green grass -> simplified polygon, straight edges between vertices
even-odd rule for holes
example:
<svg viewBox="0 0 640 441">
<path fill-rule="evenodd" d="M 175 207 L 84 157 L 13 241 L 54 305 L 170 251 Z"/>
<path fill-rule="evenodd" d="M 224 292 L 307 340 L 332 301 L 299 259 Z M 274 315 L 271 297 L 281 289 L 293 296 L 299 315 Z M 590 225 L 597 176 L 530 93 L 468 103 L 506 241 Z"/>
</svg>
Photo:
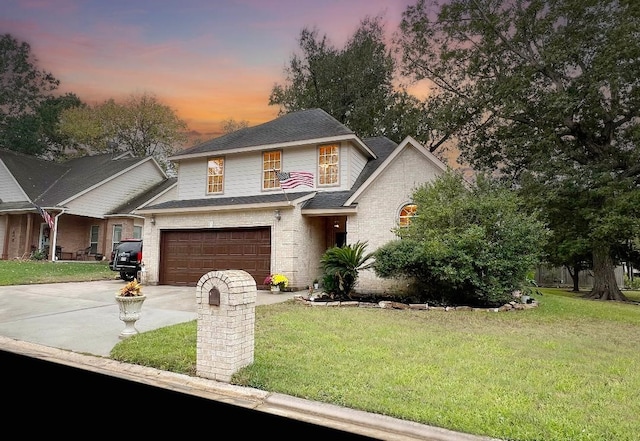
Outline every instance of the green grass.
<svg viewBox="0 0 640 441">
<path fill-rule="evenodd" d="M 0 286 L 79 281 L 89 281 L 96 280 L 113 279 L 117 274 L 109 269 L 107 261 L 97 262 L 63 262 L 8 260 L 0 260 Z"/>
<path fill-rule="evenodd" d="M 513 312 L 463 312 L 387 310 L 356 308 L 310 308 L 294 302 L 256 307 L 255 363 L 237 372 L 232 383 L 396 417 L 463 432 L 512 440 L 578 441 L 595 440 L 636 440 L 640 429 L 640 376 L 636 373 L 640 362 L 637 340 L 640 329 L 640 305 L 583 300 L 577 294 L 555 289 L 543 289 L 536 309 Z M 140 334 L 120 342 L 110 354 L 115 359 L 191 375 L 195 372 L 196 321 Z M 628 297 L 640 301 L 640 292 L 625 292 Z"/>
<path fill-rule="evenodd" d="M 640 376 L 637 372 L 640 361 L 637 338 L 640 332 L 640 305 L 584 300 L 578 294 L 558 289 L 542 289 L 538 307 L 532 310 L 512 312 L 410 311 L 351 308 L 311 308 L 292 302 L 257 307 L 254 363 L 235 374 L 232 383 L 392 416 L 463 432 L 517 441 L 548 441 L 637 440 L 640 430 Z M 195 376 L 196 354 L 196 322 L 192 321 L 136 335 L 120 342 L 113 349 L 110 358 Z M 115 277 L 105 263 L 67 263 L 0 261 L 0 285 L 92 280 Z M 625 296 L 640 302 L 640 292 L 626 292 Z"/>
</svg>

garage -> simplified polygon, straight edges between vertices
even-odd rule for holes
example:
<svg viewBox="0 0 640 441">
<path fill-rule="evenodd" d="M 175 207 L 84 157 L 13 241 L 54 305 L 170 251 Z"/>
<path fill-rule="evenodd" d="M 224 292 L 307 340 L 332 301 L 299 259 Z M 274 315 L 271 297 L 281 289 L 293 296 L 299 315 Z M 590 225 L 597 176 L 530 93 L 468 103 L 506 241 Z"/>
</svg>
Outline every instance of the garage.
<svg viewBox="0 0 640 441">
<path fill-rule="evenodd" d="M 159 283 L 163 285 L 186 286 L 195 286 L 202 275 L 210 271 L 232 269 L 241 269 L 247 271 L 254 279 L 258 286 L 262 285 L 264 280 L 270 273 L 271 249 L 271 235 L 269 227 L 252 228 L 209 229 L 197 230 L 166 230 L 161 232 L 160 249 Z"/>
</svg>

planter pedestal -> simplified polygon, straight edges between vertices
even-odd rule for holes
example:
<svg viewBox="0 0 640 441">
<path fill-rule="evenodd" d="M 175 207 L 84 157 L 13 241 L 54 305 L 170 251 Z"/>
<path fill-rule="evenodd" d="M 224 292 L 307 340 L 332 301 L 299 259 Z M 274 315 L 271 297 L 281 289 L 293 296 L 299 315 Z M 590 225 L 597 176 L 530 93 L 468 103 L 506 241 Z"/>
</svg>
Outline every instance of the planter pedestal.
<svg viewBox="0 0 640 441">
<path fill-rule="evenodd" d="M 280 290 L 279 285 L 272 285 L 271 288 L 271 292 L 279 292 Z"/>
<path fill-rule="evenodd" d="M 114 296 L 117 302 L 120 310 L 119 317 L 125 324 L 125 328 L 121 332 L 119 336 L 121 338 L 126 338 L 136 334 L 139 332 L 135 327 L 135 322 L 140 318 L 142 305 L 147 296 L 143 295 L 141 296 Z"/>
</svg>

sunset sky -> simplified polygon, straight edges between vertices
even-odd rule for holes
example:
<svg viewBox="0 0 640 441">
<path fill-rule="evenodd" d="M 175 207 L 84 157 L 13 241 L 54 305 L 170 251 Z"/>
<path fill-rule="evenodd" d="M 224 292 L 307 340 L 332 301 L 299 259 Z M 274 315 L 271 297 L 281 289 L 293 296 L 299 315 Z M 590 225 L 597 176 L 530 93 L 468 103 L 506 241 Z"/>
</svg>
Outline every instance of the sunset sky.
<svg viewBox="0 0 640 441">
<path fill-rule="evenodd" d="M 247 120 L 251 126 L 276 118 L 278 109 L 267 104 L 274 83 L 284 83 L 284 68 L 298 47 L 297 42 L 301 30 L 305 27 L 318 29 L 321 35 L 326 34 L 334 46 L 341 48 L 358 27 L 362 18 L 383 15 L 388 35 L 397 29 L 402 11 L 416 0 L 186 0 L 179 1 L 153 0 L 2 0 L 0 7 L 0 30 L 28 43 L 37 59 L 39 68 L 51 72 L 61 83 L 59 91 L 76 93 L 87 104 L 96 104 L 110 98 L 121 100 L 132 94 L 148 92 L 175 110 L 178 116 L 205 139 L 219 135 L 221 121 L 232 118 L 238 121 Z"/>
</svg>

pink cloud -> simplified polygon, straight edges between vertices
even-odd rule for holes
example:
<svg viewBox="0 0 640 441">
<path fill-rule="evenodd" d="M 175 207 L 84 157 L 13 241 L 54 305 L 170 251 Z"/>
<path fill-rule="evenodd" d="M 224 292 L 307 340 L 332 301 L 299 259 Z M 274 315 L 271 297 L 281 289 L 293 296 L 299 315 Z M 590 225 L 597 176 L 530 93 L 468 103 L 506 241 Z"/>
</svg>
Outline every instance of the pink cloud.
<svg viewBox="0 0 640 441">
<path fill-rule="evenodd" d="M 41 68 L 50 72 L 61 81 L 60 93 L 73 92 L 86 102 L 93 104 L 112 98 L 119 100 L 133 93 L 150 92 L 170 106 L 195 130 L 205 133 L 215 133 L 224 119 L 247 120 L 252 126 L 276 117 L 278 109 L 268 106 L 268 98 L 274 84 L 284 82 L 283 69 L 297 45 L 297 38 L 302 27 L 316 27 L 340 48 L 366 15 L 386 14 L 388 32 L 395 30 L 402 11 L 410 1 L 367 0 L 312 2 L 297 0 L 276 1 L 250 0 L 212 4 L 206 1 L 188 2 L 175 13 L 193 14 L 184 19 L 190 22 L 149 23 L 143 21 L 157 13 L 116 1 L 111 13 L 88 15 L 88 4 L 71 0 L 53 2 L 33 0 L 21 0 L 13 19 L 0 19 L 0 27 L 20 39 L 29 42 Z M 226 12 L 243 19 L 237 26 L 224 21 Z M 177 26 L 164 32 L 158 26 L 173 26 Z"/>
</svg>

